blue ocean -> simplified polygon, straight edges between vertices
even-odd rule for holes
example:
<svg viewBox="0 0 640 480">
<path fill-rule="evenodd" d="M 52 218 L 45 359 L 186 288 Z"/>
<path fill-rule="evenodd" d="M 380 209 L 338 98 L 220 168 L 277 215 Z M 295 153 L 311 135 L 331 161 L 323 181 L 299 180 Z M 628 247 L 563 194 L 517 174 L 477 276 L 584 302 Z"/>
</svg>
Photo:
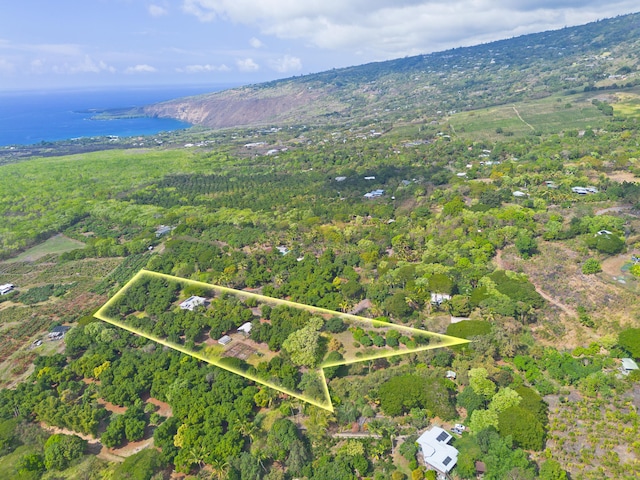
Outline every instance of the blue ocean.
<svg viewBox="0 0 640 480">
<path fill-rule="evenodd" d="M 145 118 L 147 117 L 107 120 L 95 120 L 93 111 L 136 107 L 186 96 L 222 90 L 236 85 L 210 85 L 208 86 L 135 87 L 100 89 L 0 92 L 0 146 L 17 145 L 29 145 L 45 141 L 55 141 L 75 138 L 113 135 L 122 137 L 154 134 L 163 131 L 171 131 L 190 127 L 186 123 L 169 119 Z"/>
</svg>

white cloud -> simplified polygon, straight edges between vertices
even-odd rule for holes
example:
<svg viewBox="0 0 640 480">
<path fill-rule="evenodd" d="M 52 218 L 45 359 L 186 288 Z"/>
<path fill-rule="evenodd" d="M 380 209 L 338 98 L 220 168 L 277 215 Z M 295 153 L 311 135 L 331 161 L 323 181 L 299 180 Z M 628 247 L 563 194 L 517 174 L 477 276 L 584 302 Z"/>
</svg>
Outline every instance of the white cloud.
<svg viewBox="0 0 640 480">
<path fill-rule="evenodd" d="M 108 72 L 115 73 L 115 68 L 108 65 L 103 61 L 99 61 L 97 62 L 90 58 L 89 55 L 85 55 L 84 59 L 80 62 L 72 65 L 68 68 L 68 73 L 74 74 L 75 73 L 93 73 Z"/>
<path fill-rule="evenodd" d="M 422 53 L 463 45 L 469 45 L 522 34 L 584 23 L 637 10 L 637 0 L 612 0 L 608 3 L 595 0 L 336 0 L 183 0 L 183 10 L 203 21 L 219 19 L 259 28 L 262 33 L 285 39 L 300 39 L 314 46 L 326 49 L 363 52 L 382 58 Z"/>
<path fill-rule="evenodd" d="M 37 74 L 41 74 L 45 72 L 45 62 L 40 58 L 35 58 L 37 59 L 33 59 L 30 63 L 30 71 L 33 73 Z"/>
<path fill-rule="evenodd" d="M 0 73 L 2 73 L 9 74 L 14 72 L 15 70 L 15 65 L 10 61 L 5 58 L 0 58 Z"/>
<path fill-rule="evenodd" d="M 300 58 L 289 55 L 286 55 L 280 58 L 269 61 L 269 66 L 274 70 L 281 73 L 285 73 L 294 71 L 298 71 L 302 69 L 302 63 Z"/>
<path fill-rule="evenodd" d="M 245 72 L 252 72 L 256 71 L 260 69 L 259 65 L 252 59 L 251 58 L 248 58 L 244 59 L 239 59 L 235 62 L 239 70 Z"/>
<path fill-rule="evenodd" d="M 251 46 L 252 47 L 257 49 L 260 48 L 264 47 L 264 43 L 262 41 L 255 37 L 252 37 L 249 42 Z"/>
<path fill-rule="evenodd" d="M 158 71 L 155 67 L 145 64 L 139 64 L 137 65 L 126 68 L 124 72 L 127 74 L 148 73 L 153 73 Z"/>
<path fill-rule="evenodd" d="M 183 68 L 177 68 L 176 71 L 180 73 L 189 73 L 191 74 L 209 72 L 227 72 L 231 70 L 227 65 L 223 64 L 219 65 L 219 66 L 207 64 L 201 65 L 197 64 L 195 65 L 189 65 Z"/>
<path fill-rule="evenodd" d="M 160 17 L 168 14 L 168 10 L 164 7 L 159 5 L 154 4 L 150 4 L 148 7 L 148 11 L 151 16 L 154 17 Z"/>
</svg>

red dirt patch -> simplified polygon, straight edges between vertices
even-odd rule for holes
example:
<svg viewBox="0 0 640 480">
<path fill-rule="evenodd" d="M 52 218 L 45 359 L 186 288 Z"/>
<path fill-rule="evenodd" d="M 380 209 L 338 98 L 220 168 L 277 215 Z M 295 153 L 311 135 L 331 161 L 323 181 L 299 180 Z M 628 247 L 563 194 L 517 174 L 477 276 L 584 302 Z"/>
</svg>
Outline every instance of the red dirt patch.
<svg viewBox="0 0 640 480">
<path fill-rule="evenodd" d="M 149 403 L 154 405 L 158 407 L 157 413 L 162 416 L 168 418 L 173 416 L 172 409 L 170 405 L 155 398 L 151 397 L 145 401 Z"/>
<path fill-rule="evenodd" d="M 630 261 L 632 255 L 640 256 L 640 251 L 630 251 L 630 252 L 606 259 L 602 264 L 603 272 L 609 275 L 614 276 L 620 276 L 624 274 L 621 270 L 622 266 L 626 263 Z"/>
<path fill-rule="evenodd" d="M 127 407 L 121 407 L 113 404 L 102 399 L 98 399 L 98 403 L 102 406 L 107 410 L 113 413 L 118 414 L 123 414 L 127 411 Z"/>
</svg>

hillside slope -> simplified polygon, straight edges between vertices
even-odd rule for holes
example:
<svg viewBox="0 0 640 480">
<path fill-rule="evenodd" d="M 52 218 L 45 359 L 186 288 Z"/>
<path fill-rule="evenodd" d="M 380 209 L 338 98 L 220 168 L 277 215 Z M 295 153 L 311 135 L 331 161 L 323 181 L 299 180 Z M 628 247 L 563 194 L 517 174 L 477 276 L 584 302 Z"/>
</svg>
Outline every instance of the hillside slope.
<svg viewBox="0 0 640 480">
<path fill-rule="evenodd" d="M 145 115 L 175 118 L 195 124 L 215 128 L 272 124 L 345 122 L 353 119 L 410 120 L 431 118 L 454 111 L 468 110 L 529 99 L 541 98 L 563 90 L 568 93 L 601 88 L 632 86 L 640 84 L 637 53 L 640 49 L 640 14 L 632 14 L 574 27 L 523 36 L 476 46 L 335 70 L 170 101 L 145 107 L 143 111 Z"/>
</svg>

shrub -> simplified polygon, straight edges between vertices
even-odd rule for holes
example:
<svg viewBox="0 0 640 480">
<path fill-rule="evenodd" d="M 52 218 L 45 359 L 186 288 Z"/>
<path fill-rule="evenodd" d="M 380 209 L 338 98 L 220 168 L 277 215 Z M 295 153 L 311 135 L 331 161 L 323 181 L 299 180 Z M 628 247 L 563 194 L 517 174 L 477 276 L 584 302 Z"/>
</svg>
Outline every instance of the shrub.
<svg viewBox="0 0 640 480">
<path fill-rule="evenodd" d="M 114 470 L 114 478 L 137 480 L 150 480 L 154 474 L 164 467 L 161 453 L 154 449 L 146 449 L 129 457 Z"/>
<path fill-rule="evenodd" d="M 582 274 L 595 274 L 601 272 L 602 270 L 600 262 L 594 258 L 588 258 L 582 266 Z"/>
<path fill-rule="evenodd" d="M 588 247 L 607 254 L 612 255 L 622 252 L 625 247 L 625 242 L 616 235 L 612 234 L 605 234 L 601 235 L 597 235 L 587 238 L 586 243 Z"/>
<path fill-rule="evenodd" d="M 44 446 L 44 461 L 45 467 L 49 470 L 65 470 L 73 460 L 82 456 L 87 442 L 74 435 L 54 434 L 47 441 Z"/>
<path fill-rule="evenodd" d="M 343 320 L 339 317 L 335 316 L 328 320 L 325 326 L 326 331 L 333 333 L 339 333 L 345 331 L 347 327 L 346 326 Z"/>
</svg>

